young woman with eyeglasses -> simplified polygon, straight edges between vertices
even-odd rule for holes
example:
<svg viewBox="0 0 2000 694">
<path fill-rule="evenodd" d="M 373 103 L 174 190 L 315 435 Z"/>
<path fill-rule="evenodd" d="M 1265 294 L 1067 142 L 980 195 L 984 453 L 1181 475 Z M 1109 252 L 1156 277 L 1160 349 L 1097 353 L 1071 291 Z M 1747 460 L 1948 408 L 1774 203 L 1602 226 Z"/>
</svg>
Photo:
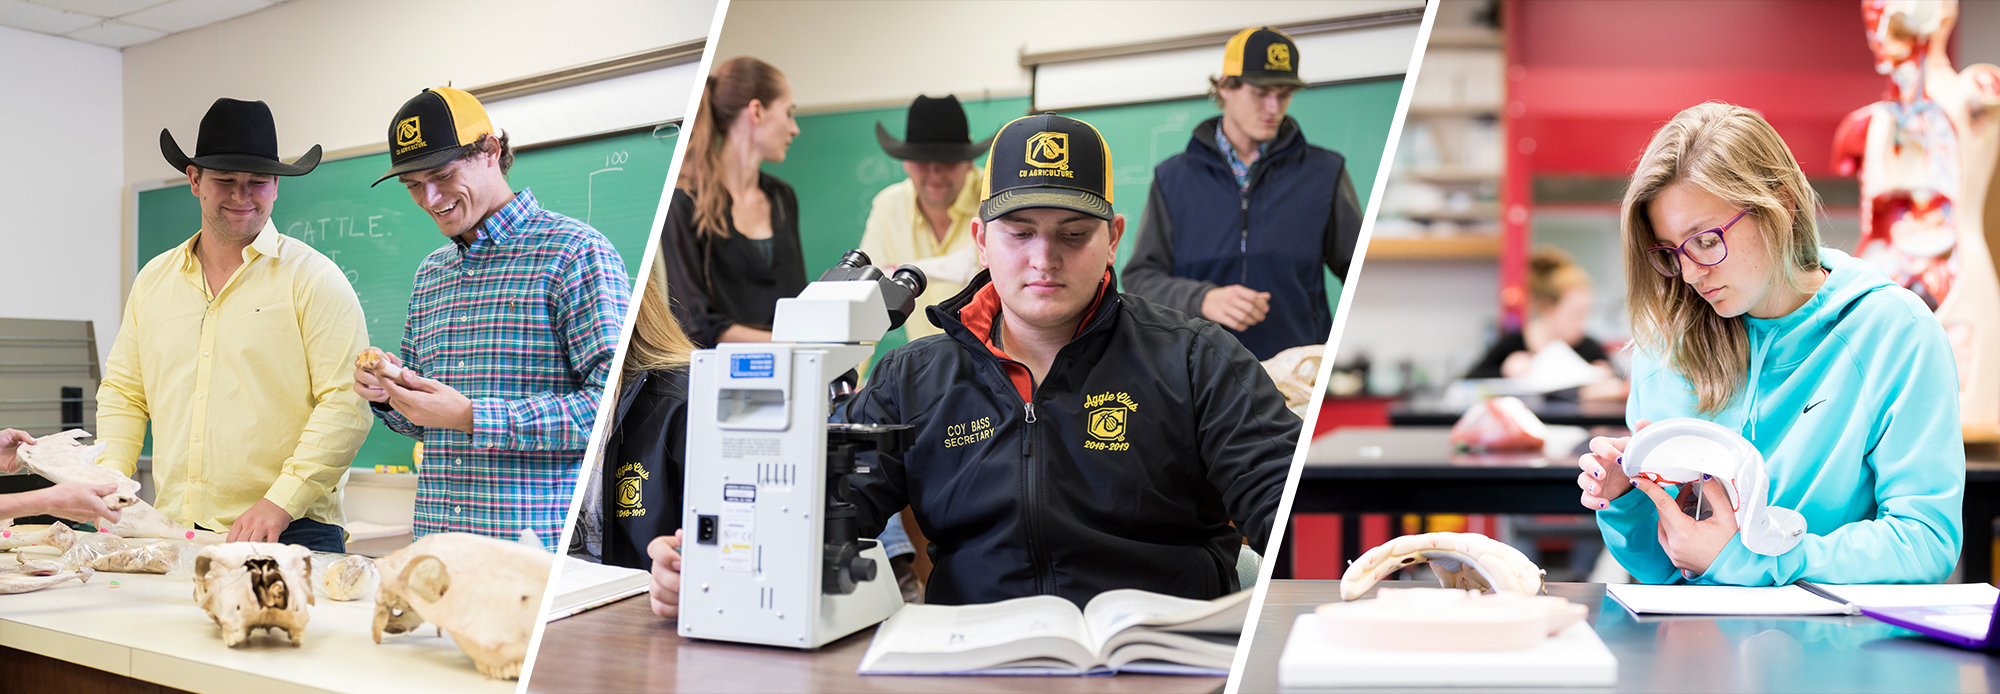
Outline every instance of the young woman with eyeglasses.
<svg viewBox="0 0 2000 694">
<path fill-rule="evenodd" d="M 1959 559 L 1965 469 L 1955 364 L 1944 330 L 1923 302 L 1862 260 L 1819 246 L 1817 197 L 1777 132 L 1753 110 L 1707 102 L 1683 111 L 1653 136 L 1629 184 L 1621 209 L 1629 304 L 1635 344 L 1627 417 L 1635 430 L 1668 417 L 1696 417 L 1735 429 L 1762 452 L 1771 481 L 1770 504 L 1803 513 L 1809 527 L 1799 545 L 1775 557 L 1753 553 L 1738 542 L 1735 517 L 1723 509 L 1700 521 L 1682 513 L 1668 492 L 1650 481 L 1627 479 L 1618 463 L 1629 438 L 1596 438 L 1580 461 L 1581 504 L 1596 511 L 1605 542 L 1618 562 L 1640 582 L 1784 585 L 1801 578 L 1831 583 L 1941 582 Z M 1729 499 L 1719 480 L 1703 482 L 1706 499 Z"/>
</svg>

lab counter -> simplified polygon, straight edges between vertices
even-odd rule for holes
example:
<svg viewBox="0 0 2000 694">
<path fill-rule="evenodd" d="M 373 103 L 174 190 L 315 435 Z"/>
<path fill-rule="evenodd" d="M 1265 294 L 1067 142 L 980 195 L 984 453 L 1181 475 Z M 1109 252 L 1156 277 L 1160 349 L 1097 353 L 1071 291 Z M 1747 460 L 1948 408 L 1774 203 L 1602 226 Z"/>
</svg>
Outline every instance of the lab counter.
<svg viewBox="0 0 2000 694">
<path fill-rule="evenodd" d="M 1589 607 L 1588 621 L 1618 661 L 1616 692 L 1990 692 L 2000 688 L 2000 657 L 1984 652 L 1961 649 L 1867 617 L 1736 618 L 1720 617 L 1635 617 L 1606 595 L 1604 584 L 1549 584 L 1549 593 Z M 1315 691 L 1280 688 L 1277 663 L 1296 618 L 1321 604 L 1340 601 L 1340 581 L 1280 581 L 1269 586 L 1240 682 L 1240 692 Z M 1380 587 L 1436 587 L 1436 580 L 1383 582 Z"/>
<path fill-rule="evenodd" d="M 0 645 L 62 661 L 72 669 L 49 676 L 58 681 L 53 691 L 106 691 L 93 683 L 103 679 L 102 671 L 125 677 L 126 691 L 153 691 L 154 684 L 188 691 L 312 692 L 512 694 L 518 683 L 484 678 L 450 639 L 428 624 L 409 634 L 389 636 L 379 646 L 371 640 L 375 601 L 338 602 L 320 597 L 310 608 L 302 646 L 292 647 L 280 631 L 259 630 L 237 648 L 224 647 L 219 627 L 194 603 L 192 578 L 99 572 L 84 584 L 71 581 L 36 592 L 0 596 Z"/>
</svg>

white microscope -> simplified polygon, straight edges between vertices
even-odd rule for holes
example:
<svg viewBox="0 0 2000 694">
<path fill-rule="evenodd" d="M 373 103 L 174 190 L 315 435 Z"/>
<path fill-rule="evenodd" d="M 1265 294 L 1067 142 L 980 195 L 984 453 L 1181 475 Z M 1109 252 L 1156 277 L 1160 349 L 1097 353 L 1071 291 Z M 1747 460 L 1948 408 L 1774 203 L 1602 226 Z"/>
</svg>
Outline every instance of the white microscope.
<svg viewBox="0 0 2000 694">
<path fill-rule="evenodd" d="M 927 282 L 921 271 L 907 265 L 886 278 L 861 251 L 852 251 L 798 296 L 777 301 L 772 343 L 727 343 L 693 353 L 689 385 L 679 633 L 685 637 L 813 649 L 890 617 L 903 603 L 885 552 L 874 539 L 859 539 L 855 507 L 843 498 L 859 452 L 898 457 L 911 445 L 911 426 L 828 424 L 830 408 L 854 394 L 854 368 L 873 355 L 875 342 L 908 319 Z"/>
</svg>

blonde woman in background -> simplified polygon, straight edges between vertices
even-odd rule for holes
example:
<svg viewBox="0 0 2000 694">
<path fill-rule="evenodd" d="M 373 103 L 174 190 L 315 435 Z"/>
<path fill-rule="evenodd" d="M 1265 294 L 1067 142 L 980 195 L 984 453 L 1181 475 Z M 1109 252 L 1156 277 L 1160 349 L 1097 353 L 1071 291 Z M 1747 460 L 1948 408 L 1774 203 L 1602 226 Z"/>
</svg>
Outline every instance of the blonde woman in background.
<svg viewBox="0 0 2000 694">
<path fill-rule="evenodd" d="M 685 141 L 687 150 L 660 243 L 676 303 L 673 311 L 695 345 L 707 347 L 722 342 L 769 341 L 776 300 L 795 296 L 808 283 L 799 236 L 797 197 L 790 185 L 759 170 L 762 162 L 784 162 L 791 141 L 798 133 L 790 86 L 781 71 L 747 55 L 723 62 L 709 78 Z"/>
<path fill-rule="evenodd" d="M 1628 393 L 1627 383 L 1616 376 L 1604 346 L 1584 333 L 1595 300 L 1592 280 L 1567 251 L 1553 247 L 1541 247 L 1530 256 L 1528 284 L 1529 304 L 1528 320 L 1521 330 L 1504 332 L 1466 378 L 1521 378 L 1530 374 L 1535 353 L 1559 342 L 1567 346 L 1586 362 L 1605 369 L 1608 379 L 1573 390 L 1551 394 L 1552 399 L 1623 399 Z"/>
<path fill-rule="evenodd" d="M 1627 479 L 1618 462 L 1630 438 L 1596 438 L 1580 461 L 1581 504 L 1596 511 L 1606 545 L 1638 582 L 1784 585 L 1801 578 L 1826 583 L 1941 582 L 1959 560 L 1965 467 L 1953 356 L 1939 323 L 1921 299 L 1891 282 L 1870 264 L 1821 246 L 1815 219 L 1819 201 L 1781 137 L 1755 111 L 1720 103 L 1706 103 L 1684 110 L 1653 136 L 1629 184 L 1622 210 L 1629 310 L 1636 344 L 1626 416 L 1635 431 L 1667 417 L 1699 417 L 1737 431 L 1762 453 L 1771 482 L 1769 504 L 1803 513 L 1808 529 L 1798 545 L 1774 557 L 1755 553 L 1741 544 L 1734 515 L 1720 510 L 1702 521 L 1682 513 L 1665 490 L 1650 481 Z M 1703 497 L 1729 499 L 1719 480 L 1707 480 Z"/>
</svg>

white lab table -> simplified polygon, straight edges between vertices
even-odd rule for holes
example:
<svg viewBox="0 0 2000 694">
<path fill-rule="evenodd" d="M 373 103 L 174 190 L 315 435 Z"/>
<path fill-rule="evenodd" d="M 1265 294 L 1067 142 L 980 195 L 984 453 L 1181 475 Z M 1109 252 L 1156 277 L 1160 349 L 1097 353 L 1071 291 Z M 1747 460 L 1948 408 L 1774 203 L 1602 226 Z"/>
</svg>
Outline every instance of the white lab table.
<svg viewBox="0 0 2000 694">
<path fill-rule="evenodd" d="M 375 601 L 338 602 L 319 597 L 311 608 L 302 646 L 292 647 L 280 632 L 260 630 L 234 649 L 223 646 L 219 627 L 194 603 L 191 578 L 98 572 L 86 585 L 72 581 L 36 592 L 0 596 L 0 645 L 174 688 L 203 692 L 408 692 L 512 694 L 518 683 L 484 678 L 454 643 L 428 623 L 413 633 L 386 636 L 379 646 L 371 640 Z"/>
</svg>

